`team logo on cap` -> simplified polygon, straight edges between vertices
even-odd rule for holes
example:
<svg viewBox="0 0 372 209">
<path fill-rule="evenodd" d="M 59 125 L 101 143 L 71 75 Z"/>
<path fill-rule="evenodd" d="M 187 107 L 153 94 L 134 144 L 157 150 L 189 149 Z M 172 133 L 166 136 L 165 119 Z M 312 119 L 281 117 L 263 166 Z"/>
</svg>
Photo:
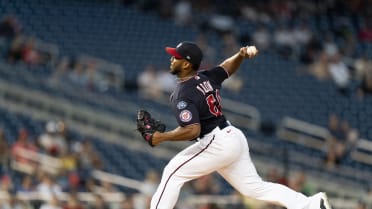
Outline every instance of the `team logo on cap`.
<svg viewBox="0 0 372 209">
<path fill-rule="evenodd" d="M 188 110 L 183 110 L 179 115 L 181 121 L 184 122 L 189 122 L 192 118 L 192 113 Z"/>
<path fill-rule="evenodd" d="M 180 109 L 184 109 L 187 105 L 188 104 L 184 101 L 180 101 L 179 103 L 178 101 L 177 108 Z"/>
</svg>

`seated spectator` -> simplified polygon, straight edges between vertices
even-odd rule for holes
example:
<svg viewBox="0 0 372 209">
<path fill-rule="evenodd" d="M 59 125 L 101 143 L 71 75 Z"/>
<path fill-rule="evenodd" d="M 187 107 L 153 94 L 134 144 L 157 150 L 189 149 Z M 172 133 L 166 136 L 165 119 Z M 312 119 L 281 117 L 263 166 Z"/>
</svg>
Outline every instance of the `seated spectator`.
<svg viewBox="0 0 372 209">
<path fill-rule="evenodd" d="M 37 51 L 34 47 L 35 41 L 35 40 L 31 38 L 25 41 L 22 51 L 22 60 L 28 65 L 35 65 L 39 64 L 40 60 L 40 59 L 39 55 Z"/>
<path fill-rule="evenodd" d="M 223 46 L 223 56 L 227 56 L 227 57 L 231 56 L 238 51 L 239 51 L 240 45 L 239 47 L 238 41 L 235 36 L 232 32 L 228 32 L 230 33 L 224 33 L 222 37 L 223 43 L 222 42 Z"/>
<path fill-rule="evenodd" d="M 36 152 L 38 151 L 37 146 L 33 143 L 29 141 L 29 135 L 26 129 L 20 129 L 18 135 L 17 139 L 13 145 L 12 146 L 12 157 L 17 163 L 29 172 L 34 172 L 37 164 L 30 159 L 25 156 L 25 153 L 30 152 Z"/>
<path fill-rule="evenodd" d="M 157 81 L 157 71 L 154 65 L 149 65 L 145 67 L 145 68 L 139 75 L 137 79 L 139 90 L 142 96 L 152 99 L 158 99 L 162 97 L 161 87 L 159 82 L 155 82 Z"/>
<path fill-rule="evenodd" d="M 282 57 L 286 58 L 290 58 L 293 54 L 294 48 L 296 45 L 296 41 L 290 29 L 287 27 L 283 25 L 280 25 L 276 30 L 273 35 L 274 45 L 277 51 Z"/>
<path fill-rule="evenodd" d="M 173 14 L 175 22 L 180 25 L 187 25 L 191 23 L 193 15 L 192 14 L 192 6 L 190 1 L 184 0 L 182 0 L 175 4 Z"/>
<path fill-rule="evenodd" d="M 342 55 L 338 53 L 331 57 L 329 65 L 329 70 L 331 77 L 337 86 L 340 92 L 344 94 L 348 93 L 348 89 L 350 84 L 351 78 L 351 76 L 350 71 L 345 63 L 342 59 Z"/>
<path fill-rule="evenodd" d="M 11 44 L 6 54 L 6 59 L 9 64 L 14 64 L 22 60 L 22 52 L 24 41 L 24 37 L 20 36 L 17 36 L 11 43 Z"/>
<path fill-rule="evenodd" d="M 358 36 L 359 40 L 361 40 L 363 42 L 372 42 L 372 23 L 371 18 L 366 18 L 365 24 L 363 24 L 363 25 L 359 32 L 358 31 Z"/>
<path fill-rule="evenodd" d="M 359 99 L 363 99 L 366 94 L 372 95 L 372 61 L 366 57 L 368 56 L 364 55 L 356 60 L 354 64 L 355 73 L 355 77 L 356 79 L 360 84 L 357 90 L 357 94 Z"/>
<path fill-rule="evenodd" d="M 345 155 L 356 141 L 358 138 L 358 134 L 357 130 L 350 128 L 349 123 L 345 121 L 340 120 L 338 116 L 334 113 L 329 116 L 328 128 L 330 135 L 327 141 L 328 145 L 327 155 L 326 160 L 326 167 L 332 168 L 339 164 L 343 159 Z"/>
<path fill-rule="evenodd" d="M 271 43 L 271 35 L 268 30 L 264 25 L 259 25 L 252 35 L 252 40 L 254 44 L 260 51 L 260 52 L 264 52 L 268 50 L 269 50 Z"/>
<path fill-rule="evenodd" d="M 220 186 L 213 175 L 214 174 L 210 174 L 199 178 L 191 182 L 192 192 L 194 194 L 200 195 L 207 194 L 205 195 L 215 194 L 219 194 L 220 192 Z"/>
<path fill-rule="evenodd" d="M 68 196 L 68 198 L 66 204 L 64 204 L 63 209 L 84 209 L 83 205 L 79 200 L 75 194 L 71 193 Z"/>
<path fill-rule="evenodd" d="M 3 201 L 0 207 L 2 209 L 33 209 L 33 207 L 28 203 L 30 202 L 22 201 L 13 194 L 11 192 L 8 196 L 8 198 Z"/>
<path fill-rule="evenodd" d="M 39 183 L 37 184 L 36 189 L 40 194 L 42 199 L 46 201 L 52 201 L 53 204 L 55 200 L 54 201 L 55 196 L 60 197 L 58 196 L 62 195 L 62 189 L 60 185 L 56 183 L 53 177 L 53 176 L 50 175 L 46 173 L 41 173 L 41 178 Z"/>
<path fill-rule="evenodd" d="M 244 84 L 244 82 L 242 78 L 244 76 L 239 76 L 240 73 L 236 73 L 231 76 L 222 83 L 222 85 L 225 89 L 230 91 L 231 92 L 235 93 L 239 93 L 242 88 Z"/>
<path fill-rule="evenodd" d="M 0 175 L 7 171 L 9 168 L 10 152 L 10 148 L 8 143 L 4 132 L 2 128 L 0 128 Z"/>
<path fill-rule="evenodd" d="M 71 70 L 72 70 L 71 65 L 72 65 L 72 61 L 66 56 L 65 56 L 61 58 L 56 65 L 56 66 L 51 76 L 51 81 L 61 80 L 64 81 L 68 79 L 68 76 Z"/>
<path fill-rule="evenodd" d="M 12 179 L 10 175 L 5 174 L 1 176 L 0 181 L 0 191 L 6 191 L 11 193 L 13 192 L 15 188 L 14 189 L 14 184 Z"/>
<path fill-rule="evenodd" d="M 6 16 L 0 21 L 0 37 L 3 37 L 9 40 L 11 40 L 21 33 L 22 29 L 22 27 L 18 20 L 16 16 L 10 15 Z"/>
<path fill-rule="evenodd" d="M 59 196 L 55 195 L 52 195 L 50 199 L 46 200 L 40 207 L 40 209 L 63 209 L 61 204 L 57 197 Z"/>
<path fill-rule="evenodd" d="M 144 183 L 142 189 L 141 187 L 141 191 L 147 195 L 151 196 L 155 191 L 160 181 L 159 177 L 159 173 L 156 171 L 151 169 L 147 171 L 146 174 L 145 178 L 143 182 Z"/>
<path fill-rule="evenodd" d="M 103 166 L 101 157 L 95 149 L 94 146 L 89 139 L 87 139 L 82 142 L 81 147 L 76 150 L 78 158 L 78 163 L 81 169 L 87 171 L 89 171 L 93 169 L 97 169 L 99 170 L 103 169 Z"/>
<path fill-rule="evenodd" d="M 135 209 L 134 204 L 134 200 L 132 195 L 127 195 L 125 199 L 122 201 L 121 201 L 118 209 Z"/>
<path fill-rule="evenodd" d="M 157 82 L 160 84 L 160 88 L 163 94 L 163 98 L 164 96 L 167 100 L 169 97 L 169 96 L 173 91 L 176 85 L 176 81 L 175 77 L 171 74 L 169 72 L 167 69 L 160 69 L 157 73 L 156 77 L 157 77 L 155 82 Z"/>
<path fill-rule="evenodd" d="M 302 171 L 295 176 L 295 177 L 290 179 L 289 187 L 299 192 L 308 196 L 315 194 L 315 190 L 312 185 L 308 182 L 306 178 L 306 174 Z"/>
<path fill-rule="evenodd" d="M 328 69 L 329 63 L 328 56 L 323 52 L 321 52 L 318 57 L 313 63 L 308 66 L 308 73 L 313 76 L 318 80 L 321 81 L 329 80 L 331 76 L 330 77 L 330 72 Z"/>
<path fill-rule="evenodd" d="M 215 64 L 216 58 L 216 52 L 215 48 L 211 46 L 208 42 L 208 41 L 207 37 L 205 33 L 200 33 L 197 37 L 195 41 L 199 47 L 200 47 L 203 52 L 203 61 L 201 64 L 200 69 L 207 69 L 211 67 Z"/>
<path fill-rule="evenodd" d="M 281 174 L 278 170 L 279 169 L 273 168 L 269 169 L 269 170 L 266 175 L 266 180 L 271 182 L 278 183 L 285 185 L 288 185 L 288 180 L 285 174 Z"/>
<path fill-rule="evenodd" d="M 97 194 L 95 194 L 94 197 L 94 201 L 88 205 L 88 209 L 110 209 L 109 205 L 105 202 L 103 197 L 101 195 Z"/>
<path fill-rule="evenodd" d="M 40 135 L 38 141 L 41 147 L 46 153 L 54 156 L 58 156 L 62 154 L 63 153 L 67 153 L 67 144 L 66 140 L 58 131 L 57 123 L 54 121 L 50 121 L 46 123 L 45 128 L 45 132 L 41 134 Z"/>
<path fill-rule="evenodd" d="M 98 186 L 96 191 L 99 193 L 115 193 L 119 191 L 117 187 L 116 189 L 116 186 L 110 182 L 101 180 L 100 182 L 100 186 Z"/>
<path fill-rule="evenodd" d="M 35 190 L 35 186 L 33 181 L 33 177 L 30 175 L 24 175 L 24 178 L 23 176 L 20 186 L 19 184 L 17 188 L 16 187 L 17 192 L 25 193 L 29 192 L 33 192 Z"/>
</svg>

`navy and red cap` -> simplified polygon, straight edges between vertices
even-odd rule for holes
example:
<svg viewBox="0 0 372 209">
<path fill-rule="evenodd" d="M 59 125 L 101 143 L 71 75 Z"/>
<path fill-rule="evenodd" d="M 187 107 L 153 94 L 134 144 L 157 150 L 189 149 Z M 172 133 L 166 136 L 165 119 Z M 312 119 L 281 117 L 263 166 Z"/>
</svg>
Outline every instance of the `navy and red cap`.
<svg viewBox="0 0 372 209">
<path fill-rule="evenodd" d="M 191 63 L 192 64 L 194 69 L 197 70 L 199 67 L 203 58 L 203 54 L 200 48 L 193 42 L 186 41 L 179 43 L 176 48 L 168 47 L 165 48 L 166 52 L 171 55 L 178 59 L 184 59 Z"/>
</svg>

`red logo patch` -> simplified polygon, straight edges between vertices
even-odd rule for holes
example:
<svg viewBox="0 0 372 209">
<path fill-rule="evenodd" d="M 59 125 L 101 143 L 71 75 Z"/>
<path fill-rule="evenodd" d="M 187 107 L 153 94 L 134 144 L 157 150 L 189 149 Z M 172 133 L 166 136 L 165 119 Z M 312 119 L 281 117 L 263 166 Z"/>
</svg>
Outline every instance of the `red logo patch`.
<svg viewBox="0 0 372 209">
<path fill-rule="evenodd" d="M 187 110 L 183 110 L 179 115 L 179 117 L 182 122 L 189 122 L 192 118 L 192 114 L 191 112 Z"/>
</svg>

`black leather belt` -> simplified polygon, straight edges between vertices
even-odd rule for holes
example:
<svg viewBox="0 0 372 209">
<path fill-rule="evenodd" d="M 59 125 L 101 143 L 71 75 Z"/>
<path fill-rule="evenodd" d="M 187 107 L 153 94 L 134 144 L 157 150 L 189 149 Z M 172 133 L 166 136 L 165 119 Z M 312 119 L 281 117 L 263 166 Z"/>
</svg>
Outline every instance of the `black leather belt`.
<svg viewBox="0 0 372 209">
<path fill-rule="evenodd" d="M 230 123 L 227 121 L 226 120 L 222 121 L 219 125 L 218 123 L 218 126 L 221 130 L 227 127 L 228 126 L 230 126 Z"/>
</svg>

